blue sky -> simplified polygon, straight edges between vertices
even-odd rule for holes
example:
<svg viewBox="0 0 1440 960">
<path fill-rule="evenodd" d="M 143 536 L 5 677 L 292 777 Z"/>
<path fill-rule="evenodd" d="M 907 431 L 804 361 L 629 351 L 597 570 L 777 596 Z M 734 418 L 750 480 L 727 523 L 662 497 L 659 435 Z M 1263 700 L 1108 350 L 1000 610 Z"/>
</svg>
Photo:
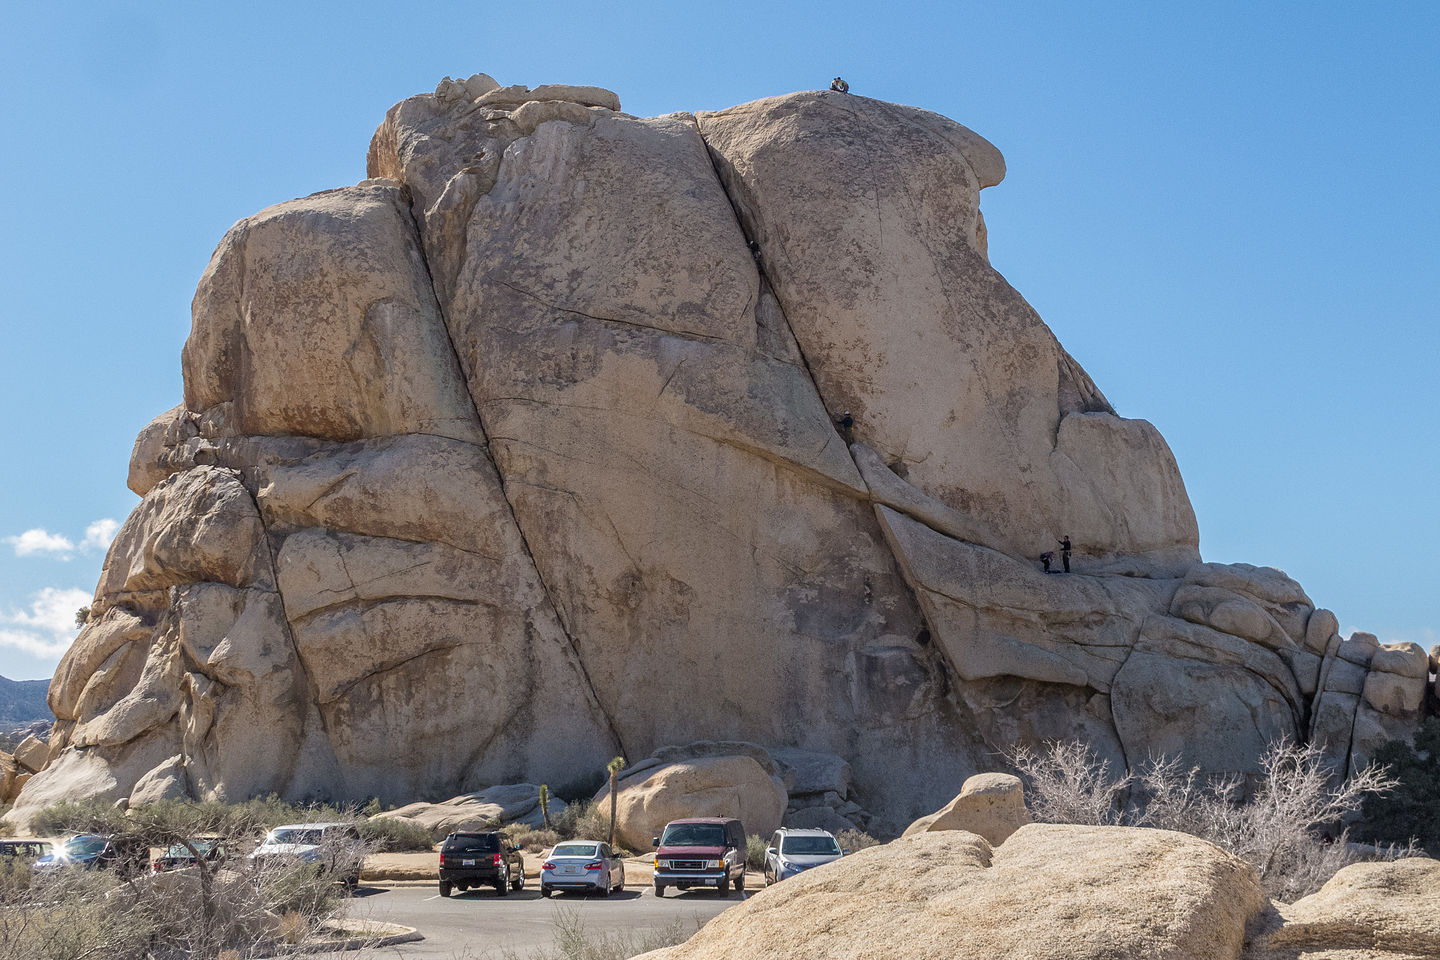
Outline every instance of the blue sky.
<svg viewBox="0 0 1440 960">
<path fill-rule="evenodd" d="M 189 301 L 214 245 L 234 221 L 278 201 L 363 179 L 366 144 L 389 105 L 450 75 L 487 71 L 503 83 L 587 82 L 614 89 L 634 115 L 719 107 L 848 78 L 855 93 L 928 107 L 974 128 L 1006 154 L 1009 178 L 983 195 L 993 263 L 1032 303 L 1123 414 L 1152 420 L 1174 448 L 1199 518 L 1206 559 L 1278 565 L 1351 629 L 1369 629 L 1388 641 L 1439 642 L 1440 442 L 1440 185 L 1440 3 L 713 3 L 383 4 L 360 0 L 344 4 L 11 4 L 0 44 L 0 103 L 5 131 L 0 230 L 0 675 L 47 678 L 73 630 L 68 616 L 95 584 L 106 538 L 137 502 L 124 481 L 136 430 L 181 399 L 179 352 L 189 328 Z"/>
</svg>

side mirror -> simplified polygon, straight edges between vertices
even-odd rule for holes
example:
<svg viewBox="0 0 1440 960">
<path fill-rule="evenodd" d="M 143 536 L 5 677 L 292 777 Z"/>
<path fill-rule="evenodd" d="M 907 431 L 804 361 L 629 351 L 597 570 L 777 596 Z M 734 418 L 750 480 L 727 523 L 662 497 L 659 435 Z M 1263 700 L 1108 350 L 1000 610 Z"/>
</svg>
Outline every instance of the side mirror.
<svg viewBox="0 0 1440 960">
<path fill-rule="evenodd" d="M 848 855 L 852 852 L 851 851 L 842 849 L 841 853 L 843 857 L 844 856 Z"/>
<path fill-rule="evenodd" d="M 775 847 L 769 847 L 766 851 L 767 855 L 775 855 L 777 851 Z"/>
<path fill-rule="evenodd" d="M 660 837 L 652 837 L 652 845 L 658 848 L 660 844 Z"/>
</svg>

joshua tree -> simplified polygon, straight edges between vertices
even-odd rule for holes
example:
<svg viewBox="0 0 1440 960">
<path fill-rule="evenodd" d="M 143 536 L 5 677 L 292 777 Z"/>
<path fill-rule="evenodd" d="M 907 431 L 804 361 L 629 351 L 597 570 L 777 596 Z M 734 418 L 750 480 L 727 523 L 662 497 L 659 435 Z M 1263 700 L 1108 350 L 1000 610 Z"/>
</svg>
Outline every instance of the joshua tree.
<svg viewBox="0 0 1440 960">
<path fill-rule="evenodd" d="M 542 814 L 544 830 L 551 831 L 552 827 L 548 809 L 550 798 L 549 787 L 545 784 L 541 784 L 539 788 L 539 802 Z"/>
<path fill-rule="evenodd" d="M 615 844 L 618 786 L 618 774 L 626 765 L 626 761 L 623 756 L 616 756 L 606 765 L 609 773 L 610 797 L 610 823 L 609 842 L 612 849 Z"/>
</svg>

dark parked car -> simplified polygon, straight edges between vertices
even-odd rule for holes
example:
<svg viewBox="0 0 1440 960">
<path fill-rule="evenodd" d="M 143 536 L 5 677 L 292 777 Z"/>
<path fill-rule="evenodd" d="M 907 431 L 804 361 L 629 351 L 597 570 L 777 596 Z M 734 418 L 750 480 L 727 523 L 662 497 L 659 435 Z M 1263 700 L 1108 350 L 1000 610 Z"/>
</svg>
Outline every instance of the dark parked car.
<svg viewBox="0 0 1440 960">
<path fill-rule="evenodd" d="M 714 887 L 721 895 L 728 895 L 732 883 L 737 891 L 744 891 L 746 859 L 746 840 L 741 820 L 730 818 L 693 818 L 673 821 L 667 825 L 661 837 L 656 838 L 654 885 L 656 897 L 663 897 L 665 889 L 671 885 L 683 890 L 698 886 Z"/>
<path fill-rule="evenodd" d="M 470 833 L 450 833 L 442 843 L 439 862 L 439 892 L 442 897 L 449 897 L 453 890 L 465 891 L 473 887 L 493 886 L 498 896 L 506 896 L 511 889 L 521 890 L 524 883 L 523 858 L 518 847 L 509 844 L 496 832 Z"/>
<path fill-rule="evenodd" d="M 69 866 L 76 866 L 88 869 L 114 869 L 120 877 L 128 879 L 144 873 L 149 865 L 149 850 L 145 844 L 134 838 L 91 835 L 79 835 L 69 838 L 60 848 L 34 862 L 34 870 L 43 871 Z"/>
<path fill-rule="evenodd" d="M 52 844 L 42 841 L 20 840 L 0 840 L 0 863 L 23 861 L 32 863 L 52 853 Z"/>
<path fill-rule="evenodd" d="M 172 844 L 164 854 L 151 862 L 151 873 L 157 873 L 194 866 L 197 860 L 196 854 L 208 864 L 215 865 L 230 857 L 229 842 L 217 837 L 201 837 L 190 841 L 191 846 L 196 850 L 194 854 L 183 844 Z"/>
</svg>

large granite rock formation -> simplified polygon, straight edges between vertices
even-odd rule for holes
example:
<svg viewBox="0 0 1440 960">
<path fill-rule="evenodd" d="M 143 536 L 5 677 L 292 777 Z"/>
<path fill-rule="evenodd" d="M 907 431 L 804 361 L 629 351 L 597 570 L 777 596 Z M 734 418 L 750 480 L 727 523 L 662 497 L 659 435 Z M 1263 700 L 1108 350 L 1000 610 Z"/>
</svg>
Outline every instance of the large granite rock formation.
<svg viewBox="0 0 1440 960">
<path fill-rule="evenodd" d="M 63 795 L 440 799 L 499 783 L 584 780 L 617 752 L 633 758 L 704 738 L 838 756 L 851 796 L 891 830 L 940 805 L 1013 744 L 1080 736 L 1116 762 L 1169 751 L 1214 771 L 1248 772 L 1268 739 L 1320 737 L 1343 769 L 1418 721 L 1431 663 L 1419 650 L 1339 637 L 1337 620 L 1276 569 L 1201 563 L 1195 519 L 1169 448 L 1148 422 L 1121 418 L 1020 295 L 990 266 L 978 194 L 1005 174 L 999 151 L 963 126 L 923 110 L 828 92 L 796 93 L 717 112 L 636 119 L 598 87 L 503 87 L 481 74 L 393 106 L 369 145 L 369 181 L 271 207 L 237 224 L 221 242 L 195 294 L 183 402 L 140 432 L 129 483 L 144 498 L 111 547 L 88 621 L 49 688 L 57 723 L 44 769 L 25 785 L 12 818 Z M 1067 533 L 1077 543 L 1073 575 L 1044 576 L 1032 558 Z"/>
</svg>

